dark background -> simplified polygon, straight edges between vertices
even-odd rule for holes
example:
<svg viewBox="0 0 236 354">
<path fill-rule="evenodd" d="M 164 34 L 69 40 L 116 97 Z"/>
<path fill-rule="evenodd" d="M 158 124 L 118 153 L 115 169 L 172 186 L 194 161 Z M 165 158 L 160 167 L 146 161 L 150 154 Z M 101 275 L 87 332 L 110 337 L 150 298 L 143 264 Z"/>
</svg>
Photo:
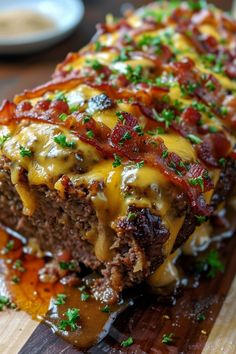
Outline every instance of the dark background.
<svg viewBox="0 0 236 354">
<path fill-rule="evenodd" d="M 85 16 L 73 35 L 72 35 L 63 42 L 52 48 L 38 54 L 18 57 L 0 57 L 0 102 L 5 98 L 11 99 L 16 93 L 20 93 L 24 88 L 31 88 L 48 80 L 55 67 L 58 62 L 62 61 L 68 52 L 77 50 L 88 42 L 94 33 L 96 23 L 104 21 L 104 18 L 107 13 L 112 13 L 116 16 L 121 15 L 121 5 L 125 3 L 133 4 L 136 7 L 149 3 L 149 0 L 129 0 L 128 2 L 124 0 L 84 0 L 85 6 Z M 209 1 L 228 11 L 232 4 L 232 0 L 217 0 L 213 1 Z"/>
</svg>

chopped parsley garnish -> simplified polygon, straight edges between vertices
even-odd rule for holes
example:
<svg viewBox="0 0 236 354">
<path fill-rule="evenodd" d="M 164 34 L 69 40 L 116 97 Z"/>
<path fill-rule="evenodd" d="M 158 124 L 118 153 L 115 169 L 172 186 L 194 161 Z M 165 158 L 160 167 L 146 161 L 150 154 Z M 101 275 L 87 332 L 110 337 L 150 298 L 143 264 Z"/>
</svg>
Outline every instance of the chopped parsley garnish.
<svg viewBox="0 0 236 354">
<path fill-rule="evenodd" d="M 131 136 L 130 132 L 125 132 L 119 143 L 119 145 L 123 145 L 125 141 L 130 140 L 131 140 L 132 136 Z"/>
<path fill-rule="evenodd" d="M 0 148 L 2 148 L 4 144 L 10 137 L 10 135 L 8 134 L 6 135 L 4 135 L 0 137 Z"/>
<path fill-rule="evenodd" d="M 144 132 L 142 126 L 138 125 L 136 125 L 133 129 L 134 131 L 138 133 L 139 136 L 143 136 L 144 134 Z"/>
<path fill-rule="evenodd" d="M 67 99 L 64 93 L 65 92 L 58 92 L 55 96 L 55 100 L 62 101 L 67 103 Z"/>
<path fill-rule="evenodd" d="M 67 295 L 65 294 L 57 294 L 57 297 L 54 303 L 57 305 L 64 305 L 65 303 L 66 298 L 67 300 Z"/>
<path fill-rule="evenodd" d="M 13 250 L 15 242 L 13 241 L 15 240 L 10 240 L 3 249 L 2 252 L 3 254 L 7 254 L 8 253 L 12 250 Z"/>
<path fill-rule="evenodd" d="M 220 113 L 222 116 L 226 116 L 228 113 L 228 108 L 223 106 L 221 107 L 220 108 Z"/>
<path fill-rule="evenodd" d="M 181 85 L 181 91 L 184 96 L 190 95 L 190 96 L 194 94 L 196 90 L 199 86 L 199 84 L 197 83 L 189 83 L 186 85 Z"/>
<path fill-rule="evenodd" d="M 171 99 L 170 100 L 170 96 L 166 95 L 165 94 L 162 98 L 162 102 L 167 103 L 167 104 L 170 103 Z"/>
<path fill-rule="evenodd" d="M 88 59 L 87 58 L 86 63 L 96 71 L 97 71 L 101 70 L 103 66 L 97 59 L 93 59 L 93 60 Z"/>
<path fill-rule="evenodd" d="M 189 0 L 188 3 L 189 8 L 194 11 L 198 11 L 207 7 L 207 4 L 205 0 Z"/>
<path fill-rule="evenodd" d="M 138 65 L 134 68 L 133 68 L 129 65 L 127 66 L 126 75 L 127 79 L 131 82 L 135 84 L 137 84 L 143 81 L 143 77 L 142 73 L 143 71 L 143 67 L 140 65 Z"/>
<path fill-rule="evenodd" d="M 67 121 L 66 120 L 68 117 L 68 115 L 64 113 L 63 113 L 59 116 L 59 120 L 63 121 Z"/>
<path fill-rule="evenodd" d="M 197 136 L 193 134 L 190 134 L 186 137 L 194 144 L 200 144 L 202 143 L 202 139 L 201 139 Z"/>
<path fill-rule="evenodd" d="M 131 337 L 130 337 L 125 340 L 121 342 L 121 346 L 123 347 L 127 347 L 131 346 L 134 342 L 133 338 Z"/>
<path fill-rule="evenodd" d="M 70 109 L 70 113 L 74 113 L 74 112 L 78 111 L 79 107 L 79 105 L 72 105 L 68 108 Z"/>
<path fill-rule="evenodd" d="M 202 58 L 203 64 L 204 64 L 206 68 L 210 69 L 214 72 L 220 74 L 224 74 L 224 65 L 228 58 L 228 56 L 223 54 L 221 54 L 218 56 L 214 55 L 216 54 L 208 53 L 210 54 L 203 55 Z"/>
<path fill-rule="evenodd" d="M 148 131 L 147 132 L 148 135 L 152 136 L 165 134 L 165 129 L 161 127 L 157 128 L 156 130 Z"/>
<path fill-rule="evenodd" d="M 192 107 L 199 111 L 200 112 L 204 113 L 205 112 L 207 111 L 207 108 L 203 103 L 195 101 L 192 103 Z"/>
<path fill-rule="evenodd" d="M 92 130 L 88 130 L 86 133 L 87 137 L 91 139 L 94 138 L 94 132 Z"/>
<path fill-rule="evenodd" d="M 169 153 L 168 154 L 168 150 L 164 150 L 166 151 L 163 151 L 162 156 L 164 159 L 167 158 Z"/>
<path fill-rule="evenodd" d="M 8 298 L 5 296 L 0 295 L 0 304 L 5 305 L 6 305 L 10 302 L 9 298 Z"/>
<path fill-rule="evenodd" d="M 18 270 L 20 272 L 25 272 L 25 267 L 24 269 L 22 260 L 18 259 L 14 262 L 13 267 L 13 269 Z"/>
<path fill-rule="evenodd" d="M 202 191 L 204 191 L 204 182 L 202 177 L 200 175 L 199 177 L 193 178 L 192 178 L 188 180 L 190 185 L 195 186 L 199 185 Z"/>
<path fill-rule="evenodd" d="M 7 306 L 7 308 L 11 307 L 11 303 L 9 299 L 10 298 L 5 297 L 7 296 L 0 295 L 0 311 L 3 311 Z"/>
<path fill-rule="evenodd" d="M 207 221 L 207 217 L 205 216 L 195 215 L 195 219 L 196 219 L 198 225 L 200 225 Z"/>
<path fill-rule="evenodd" d="M 140 169 L 141 168 L 144 166 L 144 161 L 142 161 L 137 163 L 136 164 L 136 168 Z"/>
<path fill-rule="evenodd" d="M 90 298 L 90 295 L 86 293 L 82 293 L 81 296 L 81 301 L 85 302 L 86 301 Z"/>
<path fill-rule="evenodd" d="M 207 63 L 210 64 L 214 63 L 216 60 L 216 55 L 212 53 L 208 53 L 210 54 L 206 54 L 202 56 L 202 60 Z"/>
<path fill-rule="evenodd" d="M 213 126 L 209 126 L 208 129 L 210 133 L 217 133 L 218 132 L 218 128 L 217 128 Z"/>
<path fill-rule="evenodd" d="M 100 309 L 101 311 L 102 312 L 106 313 L 110 313 L 110 309 L 108 305 L 105 305 L 104 307 Z"/>
<path fill-rule="evenodd" d="M 70 270 L 72 271 L 76 269 L 77 264 L 76 262 L 72 260 L 73 261 L 65 262 L 59 262 L 59 265 L 62 270 Z"/>
<path fill-rule="evenodd" d="M 139 40 L 138 45 L 138 46 L 142 48 L 143 47 L 148 47 L 150 46 L 154 48 L 156 54 L 161 54 L 161 47 L 162 45 L 161 38 L 156 36 L 151 36 L 146 34 Z"/>
<path fill-rule="evenodd" d="M 172 123 L 176 118 L 174 111 L 168 109 L 164 109 L 161 114 L 158 114 L 154 108 L 153 111 L 154 119 L 160 122 L 164 122 L 167 129 L 168 128 L 169 128 Z"/>
<path fill-rule="evenodd" d="M 206 318 L 204 314 L 199 314 L 197 317 L 197 321 L 200 322 L 205 321 Z"/>
<path fill-rule="evenodd" d="M 86 286 L 84 285 L 78 288 L 82 293 L 86 288 Z"/>
<path fill-rule="evenodd" d="M 226 163 L 226 159 L 224 158 L 220 158 L 218 162 L 219 162 L 219 164 L 223 167 L 225 167 Z"/>
<path fill-rule="evenodd" d="M 20 155 L 23 157 L 32 157 L 32 151 L 28 149 L 23 146 L 20 146 Z"/>
<path fill-rule="evenodd" d="M 164 18 L 164 15 L 163 11 L 157 11 L 147 10 L 142 14 L 142 18 L 151 18 L 157 22 L 157 23 L 161 23 L 162 22 Z"/>
<path fill-rule="evenodd" d="M 100 41 L 97 41 L 94 43 L 95 47 L 95 51 L 98 52 L 102 49 L 102 45 Z"/>
<path fill-rule="evenodd" d="M 182 161 L 180 161 L 179 164 L 180 167 L 185 169 L 188 170 L 188 166 Z"/>
<path fill-rule="evenodd" d="M 168 334 L 164 334 L 162 338 L 162 343 L 167 345 L 172 344 L 174 339 L 173 340 L 174 334 L 172 333 Z"/>
<path fill-rule="evenodd" d="M 122 112 L 116 112 L 116 116 L 117 116 L 119 121 L 123 122 L 124 121 L 124 117 Z"/>
<path fill-rule="evenodd" d="M 215 91 L 216 88 L 214 83 L 210 80 L 209 79 L 205 85 L 208 90 L 212 92 Z"/>
<path fill-rule="evenodd" d="M 85 124 L 89 122 L 91 118 L 91 116 L 90 115 L 86 115 L 83 119 L 83 123 Z"/>
<path fill-rule="evenodd" d="M 128 221 L 131 221 L 136 219 L 137 215 L 136 213 L 129 212 L 127 218 Z"/>
<path fill-rule="evenodd" d="M 65 134 L 62 133 L 54 137 L 54 142 L 55 142 L 59 145 L 64 148 L 72 148 L 72 149 L 76 147 L 76 143 L 75 142 L 71 142 L 67 141 L 67 139 L 65 135 Z"/>
<path fill-rule="evenodd" d="M 13 278 L 11 279 L 14 284 L 19 284 L 20 282 L 20 278 L 19 277 L 15 275 L 16 276 L 11 277 Z"/>
<path fill-rule="evenodd" d="M 114 163 L 113 161 L 112 165 L 114 168 L 121 166 L 122 164 L 121 158 L 117 155 L 115 153 L 114 158 Z"/>
<path fill-rule="evenodd" d="M 65 316 L 68 318 L 65 320 L 61 320 L 58 325 L 58 328 L 63 331 L 64 331 L 68 328 L 72 331 L 74 331 L 79 328 L 78 327 L 77 321 L 78 321 L 80 317 L 79 313 L 79 309 L 77 308 L 70 308 L 66 311 Z"/>
<path fill-rule="evenodd" d="M 122 48 L 119 54 L 113 61 L 114 63 L 117 62 L 121 61 L 123 62 L 129 60 L 128 52 L 127 48 Z"/>
<path fill-rule="evenodd" d="M 220 261 L 219 255 L 217 251 L 218 250 L 212 249 L 205 257 L 200 260 L 196 262 L 195 267 L 196 271 L 200 273 L 205 272 L 206 272 L 207 277 L 212 278 L 214 278 L 219 270 L 221 272 L 223 273 L 225 268 L 224 264 Z"/>
</svg>

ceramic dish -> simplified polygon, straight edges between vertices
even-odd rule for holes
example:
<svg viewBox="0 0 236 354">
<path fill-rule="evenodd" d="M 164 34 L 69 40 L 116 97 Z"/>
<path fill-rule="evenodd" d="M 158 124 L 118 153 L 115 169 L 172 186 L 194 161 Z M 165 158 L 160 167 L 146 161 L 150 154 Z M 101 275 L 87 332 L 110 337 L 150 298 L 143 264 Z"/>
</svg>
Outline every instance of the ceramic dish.
<svg viewBox="0 0 236 354">
<path fill-rule="evenodd" d="M 8 0 L 1 0 L 0 9 L 1 14 L 3 14 L 12 11 L 18 11 L 18 10 L 36 13 L 47 18 L 53 22 L 53 27 L 43 31 L 27 34 L 17 34 L 17 36 L 0 36 L 0 55 L 9 54 L 22 54 L 39 51 L 48 47 L 60 41 L 69 35 L 77 26 L 83 17 L 84 11 L 84 6 L 81 0 L 18 0 L 6 1 Z"/>
</svg>

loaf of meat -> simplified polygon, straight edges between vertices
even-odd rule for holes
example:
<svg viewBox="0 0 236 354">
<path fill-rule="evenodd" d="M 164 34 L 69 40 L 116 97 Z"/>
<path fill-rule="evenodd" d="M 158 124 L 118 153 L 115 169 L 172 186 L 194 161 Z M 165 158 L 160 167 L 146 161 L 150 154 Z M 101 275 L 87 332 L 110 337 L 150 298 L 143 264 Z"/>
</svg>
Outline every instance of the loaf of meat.
<svg viewBox="0 0 236 354">
<path fill-rule="evenodd" d="M 117 20 L 108 15 L 106 24 L 98 25 L 97 34 L 87 46 L 77 53 L 69 54 L 66 60 L 57 67 L 51 82 L 15 97 L 14 102 L 3 101 L 0 113 L 1 170 L 0 175 L 0 223 L 24 235 L 27 239 L 36 238 L 42 250 L 49 252 L 56 258 L 59 252 L 66 252 L 69 257 L 100 273 L 101 277 L 96 282 L 102 289 L 112 289 L 109 294 L 118 294 L 124 289 L 149 278 L 158 284 L 161 266 L 178 251 L 200 225 L 207 223 L 212 214 L 225 207 L 228 198 L 232 196 L 236 177 L 236 159 L 235 140 L 236 116 L 236 23 L 227 15 L 212 6 L 208 6 L 201 0 L 178 5 L 171 3 L 152 4 L 128 15 L 125 19 Z"/>
</svg>

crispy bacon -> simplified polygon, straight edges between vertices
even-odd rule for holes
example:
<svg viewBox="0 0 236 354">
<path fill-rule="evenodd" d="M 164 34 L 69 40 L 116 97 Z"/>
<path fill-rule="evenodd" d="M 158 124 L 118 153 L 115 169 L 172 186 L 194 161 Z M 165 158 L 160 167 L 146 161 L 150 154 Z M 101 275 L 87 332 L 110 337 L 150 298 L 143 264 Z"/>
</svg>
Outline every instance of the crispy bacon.
<svg viewBox="0 0 236 354">
<path fill-rule="evenodd" d="M 172 152 L 165 156 L 165 152 L 168 151 L 162 139 L 160 138 L 152 139 L 145 136 L 138 136 L 136 132 L 133 129 L 137 122 L 134 118 L 126 113 L 123 113 L 124 121 L 126 123 L 119 122 L 113 130 L 110 139 L 114 148 L 116 153 L 129 159 L 129 160 L 138 162 L 142 160 L 148 164 L 158 168 L 170 181 L 184 190 L 188 194 L 192 206 L 196 213 L 199 213 L 203 215 L 209 215 L 212 209 L 206 205 L 202 193 L 203 189 L 205 191 L 211 190 L 214 186 L 207 174 L 207 171 L 199 164 L 192 164 L 185 168 L 181 167 L 181 161 L 185 165 L 178 155 Z M 204 184 L 202 191 L 200 184 L 192 186 L 190 182 L 193 178 L 195 180 L 201 177 Z M 121 143 L 125 133 L 130 133 L 130 139 L 125 140 L 121 145 Z"/>
<path fill-rule="evenodd" d="M 208 134 L 204 137 L 203 142 L 202 144 L 198 145 L 197 144 L 196 150 L 197 148 L 198 155 L 205 164 L 211 167 L 217 168 L 221 167 L 219 162 L 221 158 L 224 158 L 228 156 L 231 150 L 231 144 L 230 142 L 225 135 L 221 132 L 218 132 L 213 134 Z"/>
<path fill-rule="evenodd" d="M 63 90 L 67 91 L 72 89 L 79 85 L 80 84 L 84 83 L 84 77 L 74 77 L 72 76 L 68 78 L 63 78 L 57 79 L 50 81 L 43 85 L 39 86 L 36 88 L 32 90 L 25 90 L 23 94 L 15 96 L 14 101 L 15 104 L 17 104 L 21 102 L 21 101 L 28 100 L 40 97 L 42 97 L 47 93 Z M 85 79 L 89 82 L 94 80 L 94 77 L 89 77 Z"/>
<path fill-rule="evenodd" d="M 12 119 L 14 119 L 15 114 L 16 106 L 15 104 L 10 102 L 6 100 L 4 100 L 0 108 L 0 124 L 3 125 L 8 125 Z"/>
<path fill-rule="evenodd" d="M 103 34 L 109 33 L 113 33 L 113 32 L 122 30 L 123 31 L 131 30 L 132 28 L 132 26 L 128 23 L 126 19 L 121 19 L 119 22 L 111 24 L 99 24 L 95 27 L 97 27 L 97 31 L 96 36 L 97 37 Z"/>
</svg>

